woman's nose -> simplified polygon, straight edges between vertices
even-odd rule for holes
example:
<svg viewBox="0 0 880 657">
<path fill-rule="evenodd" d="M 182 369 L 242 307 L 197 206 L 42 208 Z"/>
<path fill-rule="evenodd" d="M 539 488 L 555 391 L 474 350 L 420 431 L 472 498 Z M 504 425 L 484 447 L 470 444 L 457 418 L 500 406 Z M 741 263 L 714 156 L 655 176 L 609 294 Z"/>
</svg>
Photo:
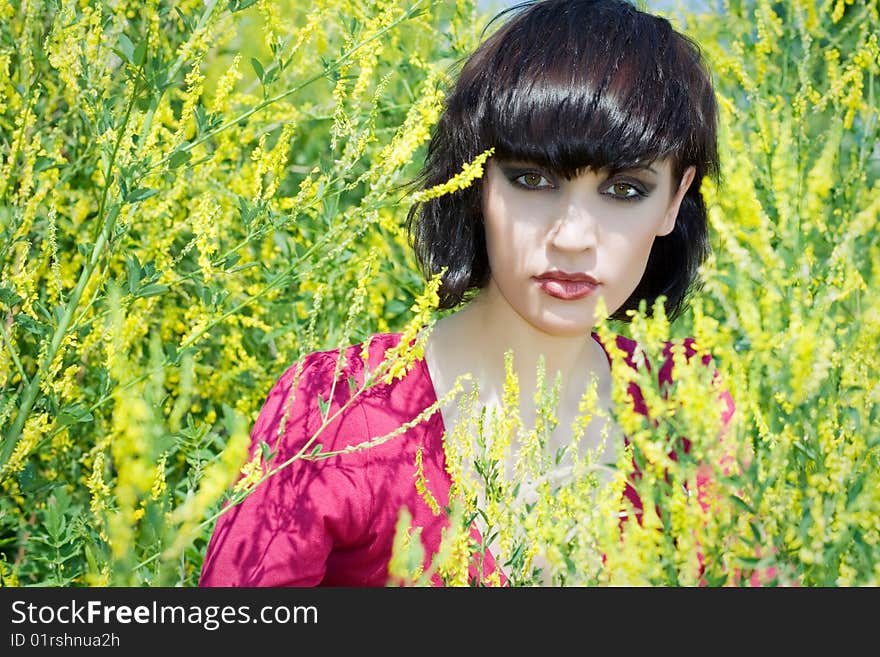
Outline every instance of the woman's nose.
<svg viewBox="0 0 880 657">
<path fill-rule="evenodd" d="M 564 203 L 559 217 L 553 227 L 551 238 L 553 245 L 562 250 L 579 251 L 595 248 L 597 242 L 598 234 L 597 208 L 590 205 L 581 195 L 573 195 Z"/>
</svg>

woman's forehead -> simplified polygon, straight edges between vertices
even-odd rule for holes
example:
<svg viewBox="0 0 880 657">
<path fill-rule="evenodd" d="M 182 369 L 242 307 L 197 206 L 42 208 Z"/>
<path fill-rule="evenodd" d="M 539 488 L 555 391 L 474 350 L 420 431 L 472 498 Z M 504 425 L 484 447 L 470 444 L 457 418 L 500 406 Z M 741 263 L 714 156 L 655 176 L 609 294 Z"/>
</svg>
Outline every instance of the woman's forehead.
<svg viewBox="0 0 880 657">
<path fill-rule="evenodd" d="M 671 172 L 672 163 L 670 157 L 664 157 L 620 167 L 598 166 L 591 164 L 585 164 L 572 173 L 577 176 L 587 173 L 641 172 L 655 175 L 659 177 Z M 490 165 L 548 168 L 539 159 L 520 157 L 492 156 L 489 161 Z"/>
</svg>

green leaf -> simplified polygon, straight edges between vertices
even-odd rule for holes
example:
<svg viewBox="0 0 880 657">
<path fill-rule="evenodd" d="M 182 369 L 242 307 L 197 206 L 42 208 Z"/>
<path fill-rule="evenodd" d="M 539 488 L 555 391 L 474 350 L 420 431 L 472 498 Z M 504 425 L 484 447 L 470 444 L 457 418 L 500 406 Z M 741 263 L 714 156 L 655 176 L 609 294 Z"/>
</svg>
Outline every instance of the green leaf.
<svg viewBox="0 0 880 657">
<path fill-rule="evenodd" d="M 141 298 L 160 295 L 166 292 L 170 287 L 166 285 L 152 283 L 154 284 L 148 284 L 137 291 L 134 296 L 136 298 Z"/>
<path fill-rule="evenodd" d="M 117 52 L 126 62 L 132 62 L 134 55 L 134 46 L 131 40 L 124 33 L 120 33 L 117 44 L 118 48 Z"/>
<path fill-rule="evenodd" d="M 263 67 L 259 61 L 259 60 L 255 58 L 251 58 L 251 63 L 254 70 L 257 76 L 262 83 L 265 73 Z"/>
<path fill-rule="evenodd" d="M 407 312 L 411 304 L 399 299 L 393 299 L 387 303 L 385 309 L 386 313 L 392 316 L 400 315 Z"/>
<path fill-rule="evenodd" d="M 133 53 L 132 60 L 135 66 L 141 66 L 143 63 L 145 58 L 147 43 L 147 39 L 142 39 L 138 44 Z"/>
<path fill-rule="evenodd" d="M 523 543 L 518 543 L 512 552 L 510 558 L 506 561 L 504 565 L 517 567 L 516 566 L 521 560 L 524 556 L 525 552 L 525 547 Z"/>
<path fill-rule="evenodd" d="M 47 331 L 47 327 L 25 314 L 20 313 L 15 316 L 15 320 L 23 329 L 32 334 L 39 336 L 44 335 Z"/>
<path fill-rule="evenodd" d="M 61 426 L 67 426 L 79 423 L 92 421 L 94 418 L 87 408 L 79 404 L 75 404 L 70 406 L 64 407 L 60 410 L 56 420 Z"/>
<path fill-rule="evenodd" d="M 753 535 L 757 544 L 760 544 L 762 539 L 760 530 L 754 522 L 748 522 Z"/>
<path fill-rule="evenodd" d="M 704 576 L 707 586 L 711 588 L 714 587 L 720 587 L 726 582 L 728 577 L 726 573 L 709 573 Z"/>
<path fill-rule="evenodd" d="M 37 477 L 36 468 L 32 462 L 28 461 L 18 476 L 18 483 L 22 491 L 27 492 L 33 491 L 39 487 L 40 483 Z"/>
<path fill-rule="evenodd" d="M 130 294 L 134 294 L 141 280 L 142 270 L 139 260 L 136 254 L 132 253 L 126 253 L 126 261 L 128 276 L 128 286 Z"/>
<path fill-rule="evenodd" d="M 261 266 L 262 263 L 256 262 L 250 262 L 239 265 L 227 270 L 230 273 L 234 273 L 249 268 Z"/>
<path fill-rule="evenodd" d="M 195 25 L 191 18 L 187 17 L 178 7 L 174 7 L 174 9 L 177 13 L 186 28 L 186 31 L 190 33 L 194 31 Z"/>
<path fill-rule="evenodd" d="M 860 495 L 864 487 L 865 475 L 863 474 L 857 476 L 854 482 L 850 485 L 850 489 L 847 495 L 846 507 L 850 508 Z"/>
<path fill-rule="evenodd" d="M 197 126 L 197 133 L 201 134 L 210 129 L 209 126 L 209 120 L 203 106 L 197 103 L 193 111 Z"/>
<path fill-rule="evenodd" d="M 234 265 L 239 261 L 241 257 L 240 253 L 232 253 L 226 256 L 221 265 L 223 269 L 227 270 Z"/>
<path fill-rule="evenodd" d="M 98 564 L 95 552 L 94 544 L 89 542 L 84 542 L 84 550 L 88 567 L 90 572 L 98 572 Z"/>
<path fill-rule="evenodd" d="M 258 205 L 252 205 L 248 200 L 243 197 L 239 196 L 239 211 L 243 224 L 249 229 L 253 220 L 260 213 L 261 209 Z"/>
<path fill-rule="evenodd" d="M 737 505 L 741 507 L 745 510 L 754 515 L 755 511 L 749 504 L 739 497 L 734 495 L 735 496 L 731 496 L 732 501 Z"/>
<path fill-rule="evenodd" d="M 249 7 L 254 4 L 258 0 L 229 0 L 228 4 L 228 8 L 230 12 L 235 12 L 243 10 Z"/>
<path fill-rule="evenodd" d="M 348 376 L 347 379 L 351 395 L 354 396 L 355 392 L 356 392 L 358 387 L 356 382 L 353 376 Z"/>
<path fill-rule="evenodd" d="M 128 193 L 125 199 L 127 203 L 133 203 L 145 200 L 159 193 L 159 189 L 137 188 Z"/>
<path fill-rule="evenodd" d="M 323 445 L 321 443 L 317 443 L 313 448 L 310 453 L 309 457 L 314 457 L 318 455 L 322 450 L 323 449 Z"/>
<path fill-rule="evenodd" d="M 87 241 L 77 242 L 77 250 L 82 256 L 86 257 L 90 257 L 92 252 L 94 248 L 94 244 Z"/>
<path fill-rule="evenodd" d="M 169 169 L 176 169 L 190 160 L 192 155 L 190 151 L 186 150 L 176 150 L 171 156 L 168 163 Z"/>
<path fill-rule="evenodd" d="M 69 495 L 64 488 L 56 487 L 46 505 L 45 525 L 51 537 L 57 541 L 62 538 L 66 527 L 66 516 L 67 512 L 70 508 L 71 501 Z"/>
<path fill-rule="evenodd" d="M 273 62 L 265 71 L 264 75 L 261 79 L 264 85 L 268 85 L 272 82 L 276 80 L 278 76 L 278 69 L 277 64 Z"/>
<path fill-rule="evenodd" d="M 262 457 L 264 462 L 268 463 L 274 455 L 274 451 L 272 451 L 269 445 L 266 441 L 260 441 L 260 448 L 262 453 Z"/>
<path fill-rule="evenodd" d="M 739 556 L 735 557 L 735 561 L 746 567 L 752 568 L 756 567 L 762 563 L 762 559 L 757 557 Z"/>
<path fill-rule="evenodd" d="M 34 163 L 33 168 L 34 173 L 39 173 L 46 170 L 52 168 L 60 166 L 55 163 L 53 159 L 49 157 L 41 156 L 36 159 Z"/>
<path fill-rule="evenodd" d="M 326 418 L 329 406 L 329 401 L 324 401 L 320 393 L 317 394 L 318 403 L 320 410 L 322 418 Z"/>
<path fill-rule="evenodd" d="M 814 451 L 800 441 L 794 441 L 792 444 L 795 449 L 805 455 L 809 459 L 814 461 L 816 460 L 816 456 Z"/>
<path fill-rule="evenodd" d="M 1 303 L 10 308 L 11 308 L 24 299 L 10 289 L 0 286 L 0 303 Z"/>
<path fill-rule="evenodd" d="M 149 111 L 154 102 L 154 98 L 147 93 L 141 92 L 136 98 L 136 105 L 139 110 L 144 112 Z M 134 142 L 139 135 L 132 135 L 132 141 Z"/>
</svg>

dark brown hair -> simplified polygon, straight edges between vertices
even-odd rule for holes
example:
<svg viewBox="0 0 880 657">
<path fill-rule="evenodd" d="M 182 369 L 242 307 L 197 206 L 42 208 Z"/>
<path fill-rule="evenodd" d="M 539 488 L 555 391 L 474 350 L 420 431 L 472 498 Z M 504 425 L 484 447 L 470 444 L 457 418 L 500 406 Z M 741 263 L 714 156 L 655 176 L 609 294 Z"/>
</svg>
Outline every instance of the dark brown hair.
<svg viewBox="0 0 880 657">
<path fill-rule="evenodd" d="M 500 12 L 492 21 L 508 18 L 464 63 L 433 132 L 423 169 L 413 185 L 425 188 L 447 181 L 479 154 L 493 146 L 496 158 L 530 161 L 568 180 L 584 170 L 618 170 L 669 157 L 676 187 L 686 167 L 694 165 L 697 172 L 680 208 L 673 232 L 656 239 L 645 272 L 633 294 L 611 317 L 626 321 L 625 312 L 645 298 L 649 307 L 663 294 L 668 317 L 679 315 L 688 292 L 695 287 L 699 267 L 709 253 L 705 208 L 700 188 L 703 176 L 719 177 L 717 146 L 717 107 L 710 75 L 697 44 L 673 28 L 667 19 L 641 11 L 625 0 L 540 0 L 525 2 Z M 426 278 L 447 267 L 439 292 L 441 310 L 459 305 L 487 284 L 490 274 L 482 220 L 480 180 L 466 189 L 412 206 L 406 224 L 418 264 Z"/>
</svg>

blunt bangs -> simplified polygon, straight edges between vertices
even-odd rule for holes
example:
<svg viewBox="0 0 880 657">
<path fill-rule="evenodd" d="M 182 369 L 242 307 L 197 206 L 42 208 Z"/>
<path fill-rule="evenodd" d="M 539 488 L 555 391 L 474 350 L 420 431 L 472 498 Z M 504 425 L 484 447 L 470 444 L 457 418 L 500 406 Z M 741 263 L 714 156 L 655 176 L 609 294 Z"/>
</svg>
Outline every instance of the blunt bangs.
<svg viewBox="0 0 880 657">
<path fill-rule="evenodd" d="M 683 160 L 711 162 L 715 153 L 692 153 L 688 147 L 704 140 L 697 138 L 711 119 L 697 101 L 705 90 L 706 81 L 695 78 L 695 58 L 674 39 L 675 33 L 667 20 L 638 11 L 623 1 L 610 13 L 606 3 L 559 3 L 548 1 L 511 8 L 522 13 L 486 41 L 482 56 L 472 59 L 463 77 L 469 78 L 473 98 L 480 98 L 468 120 L 481 150 L 493 146 L 499 159 L 528 160 L 569 179 L 587 169 L 616 171 L 673 156 L 673 172 L 681 175 Z"/>
</svg>

